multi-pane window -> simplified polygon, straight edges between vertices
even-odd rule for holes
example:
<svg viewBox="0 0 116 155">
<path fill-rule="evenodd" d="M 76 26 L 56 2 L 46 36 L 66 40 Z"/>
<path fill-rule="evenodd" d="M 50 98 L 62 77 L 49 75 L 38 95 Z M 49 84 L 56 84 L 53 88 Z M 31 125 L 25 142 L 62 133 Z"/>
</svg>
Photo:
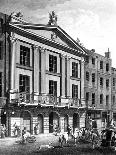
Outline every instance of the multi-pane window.
<svg viewBox="0 0 116 155">
<path fill-rule="evenodd" d="M 29 93 L 30 91 L 30 77 L 29 76 L 20 74 L 19 77 L 19 92 L 25 92 Z"/>
<path fill-rule="evenodd" d="M 100 61 L 100 69 L 103 69 L 103 61 Z"/>
<path fill-rule="evenodd" d="M 3 53 L 2 42 L 0 42 L 0 60 L 4 59 L 3 58 Z"/>
<path fill-rule="evenodd" d="M 106 66 L 106 71 L 109 71 L 109 63 L 107 63 Z"/>
<path fill-rule="evenodd" d="M 0 97 L 2 97 L 2 72 L 0 72 Z"/>
<path fill-rule="evenodd" d="M 108 106 L 109 102 L 109 95 L 106 95 L 106 106 Z"/>
<path fill-rule="evenodd" d="M 57 56 L 49 55 L 49 71 L 52 72 L 56 73 L 57 71 Z"/>
<path fill-rule="evenodd" d="M 76 85 L 72 84 L 72 98 L 78 98 L 78 85 Z"/>
<path fill-rule="evenodd" d="M 108 89 L 109 85 L 109 79 L 106 79 L 106 86 Z"/>
<path fill-rule="evenodd" d="M 86 101 L 89 101 L 89 92 L 86 92 Z"/>
<path fill-rule="evenodd" d="M 86 72 L 86 80 L 89 81 L 89 72 Z"/>
<path fill-rule="evenodd" d="M 115 86 L 115 78 L 113 78 L 113 86 Z"/>
<path fill-rule="evenodd" d="M 103 79 L 104 78 L 100 77 L 100 86 L 104 87 L 103 86 Z"/>
<path fill-rule="evenodd" d="M 115 96 L 113 96 L 113 104 L 115 104 Z"/>
<path fill-rule="evenodd" d="M 49 80 L 49 94 L 57 97 L 57 81 Z"/>
<path fill-rule="evenodd" d="M 20 64 L 26 66 L 30 66 L 30 48 L 26 47 L 21 45 L 20 48 Z"/>
<path fill-rule="evenodd" d="M 95 104 L 95 93 L 92 93 L 92 104 Z"/>
<path fill-rule="evenodd" d="M 72 77 L 78 78 L 78 63 L 72 62 Z"/>
<path fill-rule="evenodd" d="M 95 82 L 95 73 L 92 73 L 92 82 Z"/>
<path fill-rule="evenodd" d="M 100 94 L 100 104 L 103 104 L 103 94 Z"/>
<path fill-rule="evenodd" d="M 95 65 L 95 58 L 92 58 L 92 64 Z"/>
</svg>

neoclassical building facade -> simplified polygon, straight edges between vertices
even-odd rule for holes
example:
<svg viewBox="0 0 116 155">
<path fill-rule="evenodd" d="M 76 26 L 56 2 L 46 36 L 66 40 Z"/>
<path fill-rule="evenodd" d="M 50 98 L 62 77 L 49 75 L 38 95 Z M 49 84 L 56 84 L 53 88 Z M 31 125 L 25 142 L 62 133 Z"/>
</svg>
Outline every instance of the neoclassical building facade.
<svg viewBox="0 0 116 155">
<path fill-rule="evenodd" d="M 5 59 L 8 59 L 8 66 L 7 68 L 8 72 L 3 74 L 7 75 L 6 82 L 7 80 L 6 99 L 7 97 L 6 104 L 1 109 L 1 123 L 6 125 L 8 129 L 9 135 L 12 136 L 14 124 L 17 124 L 20 128 L 21 132 L 24 127 L 28 128 L 26 129 L 33 134 L 35 125 L 38 125 L 39 133 L 52 133 L 54 125 L 57 125 L 63 132 L 67 130 L 68 123 L 73 129 L 73 130 L 77 127 L 84 127 L 85 125 L 86 108 L 84 96 L 84 65 L 83 61 L 87 51 L 83 48 L 76 42 L 61 28 L 57 24 L 56 18 L 54 13 L 52 11 L 50 20 L 47 25 L 37 24 L 32 24 L 24 21 L 21 17 L 19 13 L 8 16 L 6 21 L 3 26 L 5 27 L 4 33 L 5 33 L 7 47 L 6 54 L 7 55 Z"/>
</svg>

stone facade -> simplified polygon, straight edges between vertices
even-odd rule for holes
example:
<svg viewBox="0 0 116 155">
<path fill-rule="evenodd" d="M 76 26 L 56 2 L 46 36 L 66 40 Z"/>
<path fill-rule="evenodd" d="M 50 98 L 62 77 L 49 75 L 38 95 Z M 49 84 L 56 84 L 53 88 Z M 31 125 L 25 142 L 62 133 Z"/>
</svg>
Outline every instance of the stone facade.
<svg viewBox="0 0 116 155">
<path fill-rule="evenodd" d="M 35 126 L 37 125 L 38 129 L 38 133 L 48 133 L 53 132 L 54 124 L 58 125 L 58 126 L 62 132 L 66 131 L 68 123 L 72 127 L 73 131 L 76 127 L 81 127 L 85 126 L 85 116 L 86 110 L 84 96 L 84 90 L 82 89 L 84 86 L 84 79 L 82 78 L 84 74 L 84 67 L 82 62 L 83 58 L 86 54 L 86 51 L 60 28 L 56 25 L 36 25 L 27 23 L 13 13 L 8 19 L 4 26 L 6 27 L 5 31 L 6 35 L 4 41 L 6 38 L 6 45 L 8 44 L 5 57 L 8 61 L 9 65 L 7 78 L 2 80 L 5 82 L 8 81 L 8 90 L 4 91 L 8 93 L 7 100 L 7 104 L 3 107 L 2 111 L 6 120 L 3 124 L 5 124 L 8 130 L 8 135 L 13 136 L 14 127 L 17 125 L 20 129 L 21 132 L 25 126 L 33 135 L 35 132 Z M 55 33 L 56 37 L 54 39 L 50 36 Z M 52 64 L 52 70 L 49 69 Z M 52 97 L 50 92 L 53 92 Z M 52 85 L 49 85 L 51 81 Z"/>
</svg>

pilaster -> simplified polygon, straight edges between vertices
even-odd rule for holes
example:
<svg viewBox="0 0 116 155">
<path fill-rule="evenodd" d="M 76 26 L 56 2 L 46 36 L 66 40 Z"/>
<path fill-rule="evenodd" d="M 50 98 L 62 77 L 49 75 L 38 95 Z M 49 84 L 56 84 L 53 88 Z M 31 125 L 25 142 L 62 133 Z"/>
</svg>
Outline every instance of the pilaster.
<svg viewBox="0 0 116 155">
<path fill-rule="evenodd" d="M 71 58 L 67 56 L 67 60 L 66 58 L 67 62 L 67 73 L 66 77 L 67 91 L 67 95 L 69 98 L 70 94 L 70 60 Z"/>
<path fill-rule="evenodd" d="M 41 93 L 46 93 L 46 50 L 44 48 L 40 48 L 41 56 Z"/>
<path fill-rule="evenodd" d="M 65 60 L 66 56 L 62 54 L 61 55 L 61 96 L 64 97 L 65 97 L 65 85 L 66 87 L 65 79 L 65 75 L 66 77 L 65 72 L 65 68 L 66 70 L 65 65 Z"/>
<path fill-rule="evenodd" d="M 34 92 L 38 92 L 39 94 L 39 71 L 40 67 L 39 66 L 40 62 L 38 61 L 40 61 L 39 54 L 39 47 L 38 46 L 34 46 Z"/>
<path fill-rule="evenodd" d="M 11 89 L 15 89 L 15 76 L 16 62 L 16 51 L 17 37 L 16 39 L 13 35 L 10 37 L 11 45 L 11 54 L 12 52 L 11 57 Z"/>
</svg>

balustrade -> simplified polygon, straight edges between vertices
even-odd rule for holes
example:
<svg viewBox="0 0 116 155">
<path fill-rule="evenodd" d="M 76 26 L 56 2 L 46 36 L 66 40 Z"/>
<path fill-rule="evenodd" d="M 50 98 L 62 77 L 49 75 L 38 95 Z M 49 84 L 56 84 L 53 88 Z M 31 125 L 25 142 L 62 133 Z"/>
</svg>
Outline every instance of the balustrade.
<svg viewBox="0 0 116 155">
<path fill-rule="evenodd" d="M 18 92 L 10 92 L 10 103 L 13 104 L 17 104 L 36 105 L 47 106 L 51 106 L 56 107 L 54 106 L 61 107 L 66 107 L 70 108 L 68 107 L 77 108 L 84 108 L 85 106 L 85 101 L 81 101 L 80 99 L 76 98 L 70 98 L 56 97 L 52 95 L 46 94 L 42 94 L 34 93 L 30 94 L 25 92 L 20 93 Z"/>
</svg>

